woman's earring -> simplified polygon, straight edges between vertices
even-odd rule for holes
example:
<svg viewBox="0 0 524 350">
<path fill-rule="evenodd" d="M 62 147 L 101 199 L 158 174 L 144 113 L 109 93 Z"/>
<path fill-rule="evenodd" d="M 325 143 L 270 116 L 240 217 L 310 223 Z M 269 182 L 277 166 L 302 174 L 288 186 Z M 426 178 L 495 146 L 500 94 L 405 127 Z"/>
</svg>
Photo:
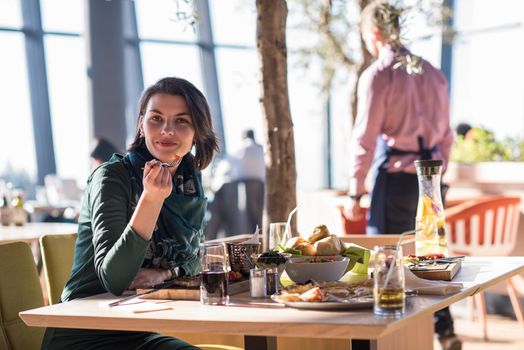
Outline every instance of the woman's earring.
<svg viewBox="0 0 524 350">
<path fill-rule="evenodd" d="M 144 134 L 142 130 L 140 130 L 140 137 L 143 138 L 144 136 Z"/>
</svg>

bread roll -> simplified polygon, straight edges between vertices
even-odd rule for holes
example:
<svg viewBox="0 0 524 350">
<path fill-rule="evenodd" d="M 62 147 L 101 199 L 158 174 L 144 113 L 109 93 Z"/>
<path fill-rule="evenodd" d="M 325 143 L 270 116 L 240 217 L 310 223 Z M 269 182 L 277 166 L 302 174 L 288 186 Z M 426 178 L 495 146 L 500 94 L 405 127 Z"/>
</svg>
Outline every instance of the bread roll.
<svg viewBox="0 0 524 350">
<path fill-rule="evenodd" d="M 308 242 L 312 244 L 330 235 L 330 233 L 328 229 L 325 225 L 318 225 L 320 226 L 316 226 L 312 234 L 310 234 L 307 240 Z"/>
<path fill-rule="evenodd" d="M 307 242 L 304 242 L 299 244 L 293 249 L 297 249 L 300 250 L 302 255 L 309 256 L 315 256 L 316 254 L 316 249 L 314 246 Z"/>
<path fill-rule="evenodd" d="M 306 242 L 305 239 L 299 236 L 297 237 L 293 237 L 286 242 L 285 247 L 286 248 L 296 249 L 297 246 L 302 243 Z"/>
<path fill-rule="evenodd" d="M 316 254 L 322 256 L 333 255 L 337 255 L 343 252 L 344 247 L 341 241 L 337 236 L 332 234 L 332 235 L 322 239 L 314 243 L 314 246 L 316 250 Z"/>
</svg>

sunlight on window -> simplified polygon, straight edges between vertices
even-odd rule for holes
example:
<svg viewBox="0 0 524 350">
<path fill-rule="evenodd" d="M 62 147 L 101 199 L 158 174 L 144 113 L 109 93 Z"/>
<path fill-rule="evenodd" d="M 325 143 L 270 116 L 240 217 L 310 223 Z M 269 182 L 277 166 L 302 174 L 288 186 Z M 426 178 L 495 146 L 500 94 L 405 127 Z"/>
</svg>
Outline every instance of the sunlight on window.
<svg viewBox="0 0 524 350">
<path fill-rule="evenodd" d="M 41 0 L 42 20 L 42 26 L 44 31 L 72 33 L 80 33 L 84 32 L 85 6 L 87 6 L 83 0 Z"/>
<path fill-rule="evenodd" d="M 190 6 L 186 5 L 184 1 L 166 0 L 155 0 L 154 3 L 150 0 L 135 0 L 135 5 L 137 17 L 138 32 L 141 39 L 148 39 L 171 40 L 193 42 L 196 40 L 196 33 L 193 27 L 186 21 L 182 20 L 184 15 L 191 15 Z"/>
<path fill-rule="evenodd" d="M 48 36 L 44 40 L 45 46 L 51 111 L 53 130 L 53 137 L 58 176 L 65 178 L 74 178 L 80 187 L 84 187 L 89 173 L 89 141 L 90 132 L 88 120 L 88 109 L 87 81 L 85 72 L 86 62 L 86 55 L 82 39 L 74 37 Z"/>
<path fill-rule="evenodd" d="M 258 84 L 258 64 L 255 50 L 223 49 L 217 49 L 216 54 L 223 123 L 224 124 L 225 140 L 227 150 L 231 152 L 239 148 L 242 140 L 241 133 L 246 129 L 254 129 L 258 143 L 263 143 L 262 116 L 259 101 L 260 92 Z"/>
<path fill-rule="evenodd" d="M 256 39 L 256 12 L 255 1 L 235 0 L 230 0 L 226 1 L 220 0 L 210 0 L 210 6 L 211 20 L 214 40 L 217 45 L 222 45 L 226 44 L 246 46 L 254 48 Z"/>
<path fill-rule="evenodd" d="M 0 103 L 2 107 L 2 137 L 0 137 L 0 149 L 2 149 L 0 160 L 0 173 L 10 170 L 26 172 L 32 180 L 36 181 L 36 161 L 30 98 L 29 97 L 28 80 L 25 61 L 25 55 L 23 35 L 19 33 L 0 32 L 0 46 L 2 50 L 2 64 L 0 64 Z"/>
<path fill-rule="evenodd" d="M 165 77 L 172 76 L 183 78 L 189 81 L 202 91 L 204 91 L 201 77 L 199 56 L 197 48 L 194 46 L 178 45 L 160 44 L 145 42 L 141 44 L 142 63 L 143 65 L 144 85 L 146 87 L 153 84 L 160 79 Z"/>
<path fill-rule="evenodd" d="M 15 29 L 21 28 L 22 24 L 22 20 L 21 13 L 20 4 L 19 0 L 0 0 L 0 27 L 3 26 L 13 28 L 17 28 Z"/>
</svg>

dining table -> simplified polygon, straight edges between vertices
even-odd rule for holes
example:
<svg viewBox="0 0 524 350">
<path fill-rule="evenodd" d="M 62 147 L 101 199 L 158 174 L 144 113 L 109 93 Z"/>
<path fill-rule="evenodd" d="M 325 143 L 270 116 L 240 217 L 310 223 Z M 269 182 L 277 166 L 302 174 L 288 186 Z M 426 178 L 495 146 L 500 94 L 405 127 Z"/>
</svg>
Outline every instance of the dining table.
<svg viewBox="0 0 524 350">
<path fill-rule="evenodd" d="M 164 333 L 182 332 L 187 333 L 206 333 L 244 336 L 245 350 L 265 349 L 272 350 L 277 349 L 277 337 L 297 337 L 347 340 L 349 349 L 375 349 L 379 350 L 396 349 L 433 349 L 434 332 L 433 317 L 434 312 L 479 292 L 524 270 L 524 257 L 466 257 L 459 272 L 454 277 L 453 282 L 461 282 L 464 287 L 451 295 L 415 295 L 407 298 L 405 314 L 395 317 L 383 317 L 374 315 L 372 308 L 340 309 L 327 310 L 320 307 L 314 311 L 290 307 L 274 302 L 270 298 L 255 299 L 244 293 L 231 296 L 229 305 L 223 306 L 202 305 L 199 301 L 175 300 L 137 300 L 114 307 L 107 305 L 120 298 L 107 293 L 21 312 L 20 317 L 28 326 L 139 331 L 148 331 Z"/>
<path fill-rule="evenodd" d="M 29 222 L 21 226 L 12 225 L 6 226 L 0 226 L 0 244 L 18 241 L 23 241 L 29 243 L 38 243 L 40 237 L 45 234 L 56 234 L 77 233 L 77 228 L 78 224 L 74 223 Z"/>
</svg>

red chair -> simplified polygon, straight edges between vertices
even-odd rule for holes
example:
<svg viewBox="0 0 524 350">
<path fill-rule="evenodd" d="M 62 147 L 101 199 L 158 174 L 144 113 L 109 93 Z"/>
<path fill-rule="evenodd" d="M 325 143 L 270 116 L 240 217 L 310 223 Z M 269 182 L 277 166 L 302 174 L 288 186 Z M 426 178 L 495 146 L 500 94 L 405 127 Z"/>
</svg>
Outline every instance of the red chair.
<svg viewBox="0 0 524 350">
<path fill-rule="evenodd" d="M 351 220 L 345 215 L 344 210 L 344 206 L 337 206 L 341 216 L 342 223 L 344 230 L 344 234 L 366 234 L 366 224 L 367 226 L 366 215 L 367 209 L 362 207 L 363 219 L 355 221 Z"/>
<path fill-rule="evenodd" d="M 445 210 L 446 220 L 446 230 L 450 255 L 485 256 L 508 256 L 515 249 L 518 225 L 520 214 L 519 207 L 521 201 L 520 197 L 493 196 L 474 199 L 462 203 Z M 472 320 L 474 305 L 478 308 L 480 320 L 483 326 L 484 338 L 487 339 L 487 326 L 485 302 L 483 291 L 468 299 L 470 318 Z M 513 278 L 506 279 L 506 287 L 519 324 L 524 328 L 524 320 Z"/>
</svg>

